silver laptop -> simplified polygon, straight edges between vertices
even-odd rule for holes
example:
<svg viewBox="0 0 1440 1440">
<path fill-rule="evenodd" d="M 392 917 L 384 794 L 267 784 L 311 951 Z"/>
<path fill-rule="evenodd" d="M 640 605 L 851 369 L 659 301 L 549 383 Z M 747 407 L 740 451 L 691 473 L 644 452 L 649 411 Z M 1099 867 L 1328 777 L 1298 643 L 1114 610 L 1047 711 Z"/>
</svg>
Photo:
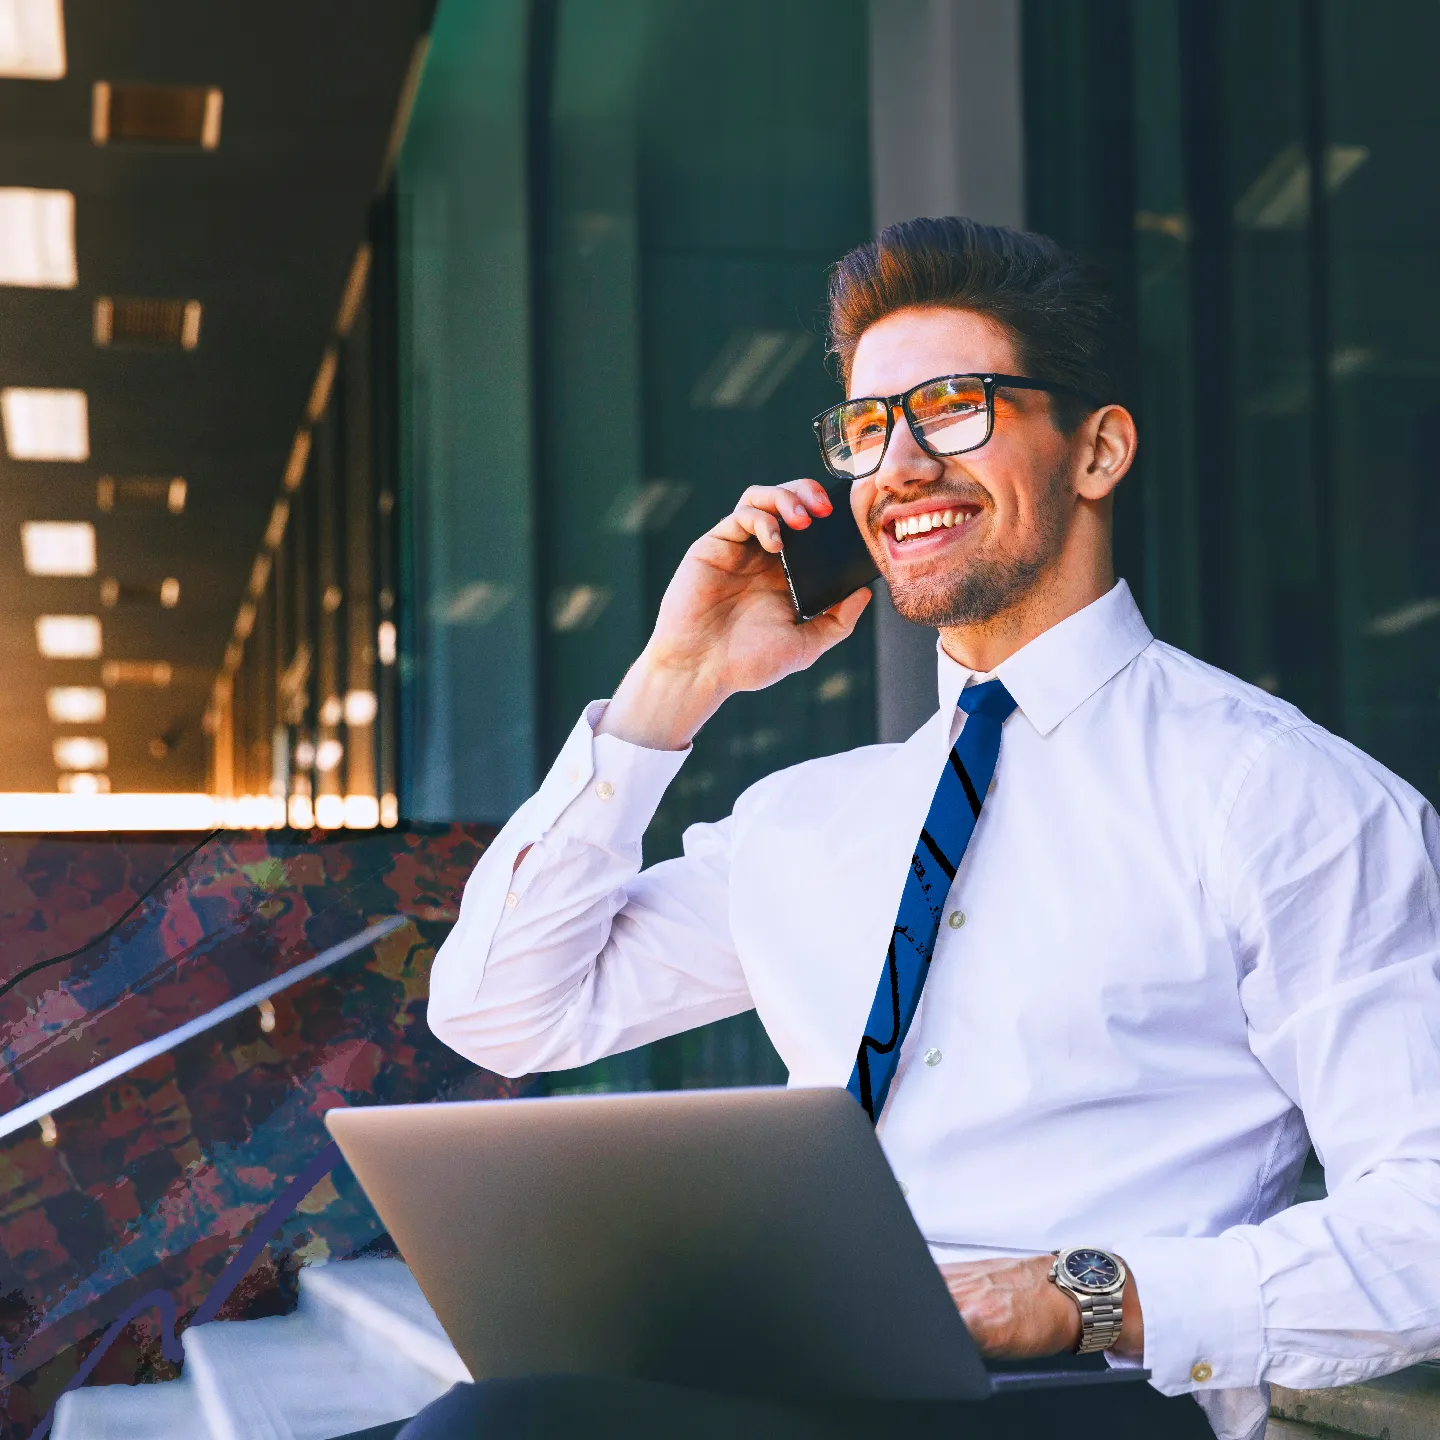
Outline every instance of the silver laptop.
<svg viewBox="0 0 1440 1440">
<path fill-rule="evenodd" d="M 632 1377 L 766 1397 L 976 1399 L 1018 1388 L 1143 1380 L 1147 1373 L 1063 1359 L 988 1369 L 970 1338 L 861 1108 L 838 1089 L 731 1089 L 330 1110 L 325 1122 L 475 1379 L 561 1373 Z"/>
</svg>

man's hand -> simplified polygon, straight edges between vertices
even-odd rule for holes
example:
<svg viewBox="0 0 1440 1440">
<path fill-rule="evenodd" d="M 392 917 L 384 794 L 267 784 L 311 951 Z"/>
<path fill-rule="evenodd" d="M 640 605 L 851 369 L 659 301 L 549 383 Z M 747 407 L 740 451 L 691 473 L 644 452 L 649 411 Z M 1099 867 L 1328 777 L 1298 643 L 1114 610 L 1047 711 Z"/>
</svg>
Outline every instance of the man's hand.
<svg viewBox="0 0 1440 1440">
<path fill-rule="evenodd" d="M 851 633 L 871 594 L 865 588 L 806 624 L 797 624 L 779 557 L 783 524 L 801 530 L 833 508 L 823 487 L 807 478 L 786 485 L 748 488 L 732 513 L 691 546 L 665 592 L 650 641 L 618 689 L 598 729 L 653 749 L 682 749 L 731 693 L 762 689 L 809 665 Z"/>
<path fill-rule="evenodd" d="M 1080 1311 L 1074 1301 L 1047 1278 L 1054 1258 L 1046 1255 L 1027 1258 L 988 1260 L 941 1265 L 941 1272 L 970 1333 L 984 1356 L 1011 1359 L 1032 1358 L 1075 1350 L 1081 1341 Z M 1127 1284 L 1123 1305 L 1121 1338 L 1112 1349 L 1116 1355 L 1138 1359 L 1144 1355 L 1143 1318 L 1133 1276 Z"/>
</svg>

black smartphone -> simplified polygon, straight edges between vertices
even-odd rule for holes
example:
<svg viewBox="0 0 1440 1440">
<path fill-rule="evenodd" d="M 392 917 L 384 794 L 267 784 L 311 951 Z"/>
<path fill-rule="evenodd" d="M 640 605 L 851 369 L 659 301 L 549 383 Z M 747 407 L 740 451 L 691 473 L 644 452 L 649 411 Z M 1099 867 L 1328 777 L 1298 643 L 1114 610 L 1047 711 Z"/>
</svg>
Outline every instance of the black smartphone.
<svg viewBox="0 0 1440 1440">
<path fill-rule="evenodd" d="M 846 495 L 831 495 L 832 511 L 826 518 L 812 517 L 809 527 L 796 530 L 782 525 L 782 560 L 798 621 L 808 621 L 879 577 L 878 569 L 856 523 Z"/>
</svg>

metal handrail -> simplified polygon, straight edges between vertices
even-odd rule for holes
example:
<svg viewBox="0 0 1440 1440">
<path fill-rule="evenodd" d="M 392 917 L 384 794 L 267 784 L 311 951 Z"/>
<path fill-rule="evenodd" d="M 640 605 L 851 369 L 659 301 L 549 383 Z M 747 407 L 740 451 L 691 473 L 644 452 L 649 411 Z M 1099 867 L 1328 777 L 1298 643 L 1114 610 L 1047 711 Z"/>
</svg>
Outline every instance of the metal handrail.
<svg viewBox="0 0 1440 1440">
<path fill-rule="evenodd" d="M 0 1115 L 0 1139 L 53 1114 L 58 1109 L 116 1079 L 149 1060 L 214 1027 L 366 947 L 405 924 L 406 916 L 396 915 L 372 925 L 306 961 L 242 993 L 165 1034 L 135 1046 L 43 1094 Z"/>
</svg>

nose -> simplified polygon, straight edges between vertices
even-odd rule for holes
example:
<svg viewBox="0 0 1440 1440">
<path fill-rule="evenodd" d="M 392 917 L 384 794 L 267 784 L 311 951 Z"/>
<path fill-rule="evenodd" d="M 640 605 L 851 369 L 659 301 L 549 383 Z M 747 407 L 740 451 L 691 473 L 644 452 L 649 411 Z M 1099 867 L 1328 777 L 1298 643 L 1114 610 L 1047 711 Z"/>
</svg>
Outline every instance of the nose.
<svg viewBox="0 0 1440 1440">
<path fill-rule="evenodd" d="M 901 407 L 897 404 L 893 411 L 893 430 L 880 467 L 871 479 L 877 491 L 899 492 L 919 484 L 932 483 L 940 479 L 944 472 L 943 462 L 928 453 L 917 443 Z"/>
</svg>

